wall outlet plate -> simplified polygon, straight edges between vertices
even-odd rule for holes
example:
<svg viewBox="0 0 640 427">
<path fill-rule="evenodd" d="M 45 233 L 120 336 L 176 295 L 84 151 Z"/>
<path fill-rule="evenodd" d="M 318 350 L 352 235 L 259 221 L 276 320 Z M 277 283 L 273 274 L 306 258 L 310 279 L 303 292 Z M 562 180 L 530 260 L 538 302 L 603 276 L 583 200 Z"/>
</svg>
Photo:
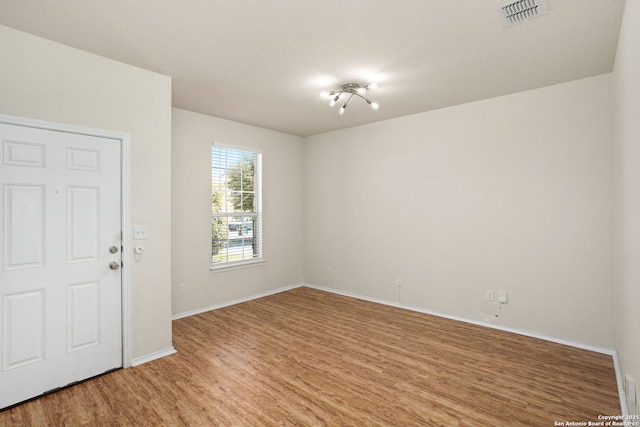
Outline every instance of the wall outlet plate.
<svg viewBox="0 0 640 427">
<path fill-rule="evenodd" d="M 502 304 L 506 304 L 508 301 L 508 296 L 507 292 L 503 291 L 499 291 L 498 294 L 498 302 Z"/>
</svg>

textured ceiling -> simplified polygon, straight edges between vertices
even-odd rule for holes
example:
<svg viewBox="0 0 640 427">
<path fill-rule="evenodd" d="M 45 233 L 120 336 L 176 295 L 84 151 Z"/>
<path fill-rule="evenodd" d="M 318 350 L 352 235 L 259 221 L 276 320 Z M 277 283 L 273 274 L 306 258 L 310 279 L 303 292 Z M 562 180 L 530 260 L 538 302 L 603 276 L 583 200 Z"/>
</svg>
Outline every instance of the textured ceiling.
<svg viewBox="0 0 640 427">
<path fill-rule="evenodd" d="M 503 27 L 496 7 L 505 0 L 56 0 L 0 0 L 0 24 L 77 48 L 173 77 L 173 106 L 301 136 L 305 136 L 469 102 L 601 74 L 612 70 L 625 0 L 547 0 L 549 14 L 512 27 Z M 360 99 L 353 99 L 342 117 L 318 93 L 335 88 L 346 82 L 364 82 L 373 77 L 380 86 L 368 94 L 381 105 L 376 112 Z"/>
</svg>

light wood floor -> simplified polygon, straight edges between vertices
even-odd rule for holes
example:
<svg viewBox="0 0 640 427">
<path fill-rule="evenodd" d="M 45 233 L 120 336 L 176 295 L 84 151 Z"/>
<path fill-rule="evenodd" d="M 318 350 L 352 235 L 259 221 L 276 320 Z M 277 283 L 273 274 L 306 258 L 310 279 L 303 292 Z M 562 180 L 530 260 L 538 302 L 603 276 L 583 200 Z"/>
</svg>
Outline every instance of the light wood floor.
<svg viewBox="0 0 640 427">
<path fill-rule="evenodd" d="M 0 413 L 0 425 L 71 426 L 81 425 L 178 426 L 553 426 L 555 421 L 597 421 L 597 415 L 620 414 L 612 357 L 530 338 L 340 296 L 307 288 L 297 289 L 173 322 L 174 344 L 179 353 L 137 367 L 114 372 Z"/>
</svg>

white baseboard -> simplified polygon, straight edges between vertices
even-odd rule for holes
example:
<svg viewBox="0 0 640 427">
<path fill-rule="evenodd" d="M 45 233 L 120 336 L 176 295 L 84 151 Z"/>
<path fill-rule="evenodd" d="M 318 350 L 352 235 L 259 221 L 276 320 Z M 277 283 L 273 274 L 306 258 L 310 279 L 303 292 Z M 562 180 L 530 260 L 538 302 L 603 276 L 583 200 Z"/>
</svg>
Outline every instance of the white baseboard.
<svg viewBox="0 0 640 427">
<path fill-rule="evenodd" d="M 198 309 L 175 314 L 172 316 L 172 320 L 175 320 L 183 318 L 226 307 L 245 302 L 293 289 L 306 285 L 302 284 L 297 284 L 295 285 L 287 286 L 257 294 L 237 299 L 232 300 L 222 303 Z"/>
<path fill-rule="evenodd" d="M 172 347 L 162 350 L 140 357 L 133 359 L 130 366 L 134 367 L 151 361 L 167 356 L 177 353 L 177 352 L 173 346 Z"/>
<path fill-rule="evenodd" d="M 613 359 L 616 377 L 621 409 L 621 415 L 628 416 L 630 414 L 627 402 L 626 395 L 624 388 L 624 382 L 622 373 L 617 352 L 614 349 Z"/>
</svg>

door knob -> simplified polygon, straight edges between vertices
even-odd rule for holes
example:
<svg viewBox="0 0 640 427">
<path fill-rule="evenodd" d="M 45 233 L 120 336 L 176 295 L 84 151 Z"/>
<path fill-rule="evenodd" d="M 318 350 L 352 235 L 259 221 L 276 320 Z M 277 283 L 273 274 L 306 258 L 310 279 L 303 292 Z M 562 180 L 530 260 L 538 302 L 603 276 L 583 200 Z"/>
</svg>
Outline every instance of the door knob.
<svg viewBox="0 0 640 427">
<path fill-rule="evenodd" d="M 114 254 L 118 252 L 118 247 L 116 246 L 112 246 L 109 248 L 109 252 L 112 254 Z"/>
<path fill-rule="evenodd" d="M 109 268 L 112 270 L 118 270 L 120 268 L 120 264 L 119 263 L 114 261 L 109 264 Z"/>
</svg>

